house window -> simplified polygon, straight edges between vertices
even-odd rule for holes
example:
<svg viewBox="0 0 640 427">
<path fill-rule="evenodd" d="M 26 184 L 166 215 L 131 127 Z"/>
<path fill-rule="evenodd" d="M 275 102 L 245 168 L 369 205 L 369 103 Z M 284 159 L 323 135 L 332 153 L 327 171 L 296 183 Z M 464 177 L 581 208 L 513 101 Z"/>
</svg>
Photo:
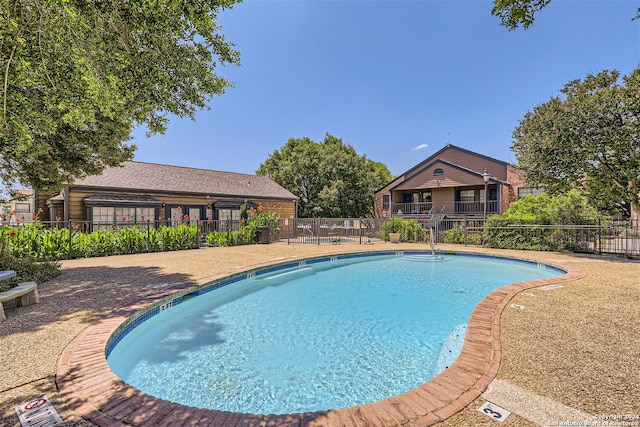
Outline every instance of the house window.
<svg viewBox="0 0 640 427">
<path fill-rule="evenodd" d="M 535 196 L 541 194 L 545 192 L 545 188 L 528 188 L 522 187 L 524 188 L 518 188 L 518 198 L 520 198 L 526 195 L 533 195 Z"/>
<path fill-rule="evenodd" d="M 136 220 L 140 222 L 141 221 L 154 221 L 155 219 L 155 208 L 136 208 Z"/>
<path fill-rule="evenodd" d="M 189 208 L 188 211 L 189 218 L 190 224 L 197 224 L 200 218 L 200 208 Z"/>
<path fill-rule="evenodd" d="M 16 212 L 21 213 L 30 213 L 31 211 L 31 207 L 30 203 L 15 203 L 15 208 Z"/>
<path fill-rule="evenodd" d="M 433 173 L 434 175 L 435 176 L 444 175 L 444 172 L 442 168 L 436 168 Z"/>
<path fill-rule="evenodd" d="M 460 201 L 463 202 L 471 202 L 475 201 L 475 190 L 460 190 Z"/>
<path fill-rule="evenodd" d="M 177 225 L 181 223 L 181 220 L 184 218 L 181 207 L 173 207 L 170 209 L 170 213 L 171 225 Z"/>
<path fill-rule="evenodd" d="M 92 217 L 94 222 L 101 223 L 113 223 L 114 219 L 115 207 L 93 207 Z"/>
<path fill-rule="evenodd" d="M 383 209 L 388 209 L 389 207 L 389 195 L 383 195 Z"/>
<path fill-rule="evenodd" d="M 125 208 L 116 208 L 115 213 L 115 218 L 116 222 L 120 223 L 123 222 L 130 222 L 135 221 L 135 208 L 131 208 L 127 207 Z"/>
<path fill-rule="evenodd" d="M 119 223 L 140 222 L 149 220 L 151 221 L 155 220 L 155 208 L 151 207 L 133 208 L 135 207 L 92 207 L 92 220 L 96 223 L 109 223 L 107 224 Z"/>
<path fill-rule="evenodd" d="M 240 220 L 240 210 L 238 209 L 218 209 L 218 219 L 221 220 Z"/>
<path fill-rule="evenodd" d="M 432 200 L 432 195 L 431 191 L 427 191 L 429 192 L 423 192 L 422 195 L 422 201 L 425 202 L 431 202 Z"/>
</svg>

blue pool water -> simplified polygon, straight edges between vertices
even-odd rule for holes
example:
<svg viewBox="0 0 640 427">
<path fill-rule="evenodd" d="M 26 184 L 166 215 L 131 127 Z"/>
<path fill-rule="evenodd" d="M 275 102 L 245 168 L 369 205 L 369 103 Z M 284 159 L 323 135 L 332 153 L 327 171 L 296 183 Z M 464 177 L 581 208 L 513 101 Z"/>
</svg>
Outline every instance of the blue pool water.
<svg viewBox="0 0 640 427">
<path fill-rule="evenodd" d="M 456 359 L 462 346 L 467 321 L 474 307 L 491 291 L 506 284 L 560 275 L 560 270 L 529 263 L 487 257 L 447 255 L 442 262 L 425 261 L 421 255 L 379 255 L 318 262 L 256 275 L 184 301 L 146 320 L 123 336 L 107 355 L 111 369 L 124 381 L 150 395 L 190 406 L 247 413 L 278 414 L 323 410 L 367 403 L 402 393 L 427 382 Z"/>
</svg>

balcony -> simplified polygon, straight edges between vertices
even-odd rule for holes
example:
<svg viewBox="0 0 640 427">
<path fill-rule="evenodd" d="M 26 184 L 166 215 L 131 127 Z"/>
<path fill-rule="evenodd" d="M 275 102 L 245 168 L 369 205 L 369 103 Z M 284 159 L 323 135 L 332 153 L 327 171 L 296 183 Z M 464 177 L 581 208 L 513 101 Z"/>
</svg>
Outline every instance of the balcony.
<svg viewBox="0 0 640 427">
<path fill-rule="evenodd" d="M 429 213 L 433 207 L 433 203 L 429 202 L 417 202 L 413 203 L 392 203 L 392 216 L 410 216 L 425 215 Z"/>
<path fill-rule="evenodd" d="M 438 205 L 431 202 L 401 203 L 393 203 L 391 212 L 392 216 L 413 217 L 419 217 L 429 215 L 433 213 L 440 213 L 452 216 L 471 216 L 480 217 L 484 215 L 484 203 L 479 201 L 457 201 L 452 204 L 448 204 Z M 487 214 L 495 214 L 499 213 L 498 200 L 491 200 L 487 202 Z"/>
<path fill-rule="evenodd" d="M 454 213 L 459 214 L 479 215 L 484 215 L 484 208 L 485 204 L 480 201 L 456 201 L 454 203 L 455 209 Z M 494 214 L 498 213 L 498 200 L 489 200 L 487 203 L 487 214 Z"/>
</svg>

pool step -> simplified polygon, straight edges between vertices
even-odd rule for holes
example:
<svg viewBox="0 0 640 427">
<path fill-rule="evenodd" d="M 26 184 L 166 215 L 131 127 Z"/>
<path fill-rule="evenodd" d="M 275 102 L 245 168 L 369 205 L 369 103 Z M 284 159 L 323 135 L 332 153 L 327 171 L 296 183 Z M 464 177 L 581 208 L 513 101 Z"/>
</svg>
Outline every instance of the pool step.
<svg viewBox="0 0 640 427">
<path fill-rule="evenodd" d="M 297 268 L 298 269 L 281 272 L 268 273 L 263 275 L 256 276 L 251 279 L 260 282 L 264 283 L 270 286 L 276 286 L 298 278 L 309 276 L 315 274 L 315 270 L 310 267 Z"/>
<path fill-rule="evenodd" d="M 442 261 L 446 260 L 444 255 L 430 254 L 414 254 L 412 255 L 406 255 L 404 258 L 409 261 L 420 262 L 425 262 Z"/>
<path fill-rule="evenodd" d="M 450 333 L 441 350 L 434 371 L 434 376 L 442 372 L 450 366 L 458 357 L 461 351 L 466 333 L 467 324 L 461 324 L 454 327 Z"/>
</svg>

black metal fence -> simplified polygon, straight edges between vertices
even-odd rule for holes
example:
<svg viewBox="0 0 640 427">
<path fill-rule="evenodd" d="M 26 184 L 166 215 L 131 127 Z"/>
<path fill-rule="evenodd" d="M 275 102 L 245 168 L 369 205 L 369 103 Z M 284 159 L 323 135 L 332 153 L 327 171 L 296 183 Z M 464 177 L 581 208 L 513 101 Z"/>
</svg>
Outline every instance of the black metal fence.
<svg viewBox="0 0 640 427">
<path fill-rule="evenodd" d="M 285 240 L 290 244 L 294 243 L 323 244 L 323 243 L 336 244 L 349 242 L 363 244 L 378 240 L 383 220 L 370 218 L 299 218 L 295 219 L 280 219 L 279 227 L 280 229 L 280 239 Z"/>
<path fill-rule="evenodd" d="M 483 220 L 458 219 L 450 220 L 444 220 L 435 225 L 435 238 L 437 243 L 449 243 L 471 245 L 484 245 L 489 247 L 532 250 L 560 251 L 565 250 L 577 252 L 621 254 L 633 256 L 640 256 L 640 226 L 629 221 L 611 221 L 587 222 L 575 224 L 544 224 L 525 222 L 493 224 L 486 228 Z"/>
<path fill-rule="evenodd" d="M 81 221 L 62 221 L 12 226 L 0 226 L 0 253 L 34 256 L 44 259 L 58 259 L 196 248 L 203 246 L 220 246 L 281 241 L 290 244 L 330 244 L 351 243 L 364 244 L 386 239 L 390 231 L 396 231 L 389 222 L 398 219 L 348 218 L 292 218 L 278 220 L 277 224 L 245 232 L 245 224 L 238 220 L 215 220 L 159 221 L 102 223 Z M 640 226 L 629 221 L 600 222 L 575 224 L 493 223 L 488 228 L 482 219 L 446 219 L 420 223 L 417 229 L 403 234 L 402 241 L 428 242 L 431 233 L 417 232 L 428 229 L 432 231 L 435 243 L 470 245 L 484 245 L 488 247 L 548 251 L 566 250 L 578 252 L 623 254 L 636 257 L 640 255 Z"/>
</svg>

